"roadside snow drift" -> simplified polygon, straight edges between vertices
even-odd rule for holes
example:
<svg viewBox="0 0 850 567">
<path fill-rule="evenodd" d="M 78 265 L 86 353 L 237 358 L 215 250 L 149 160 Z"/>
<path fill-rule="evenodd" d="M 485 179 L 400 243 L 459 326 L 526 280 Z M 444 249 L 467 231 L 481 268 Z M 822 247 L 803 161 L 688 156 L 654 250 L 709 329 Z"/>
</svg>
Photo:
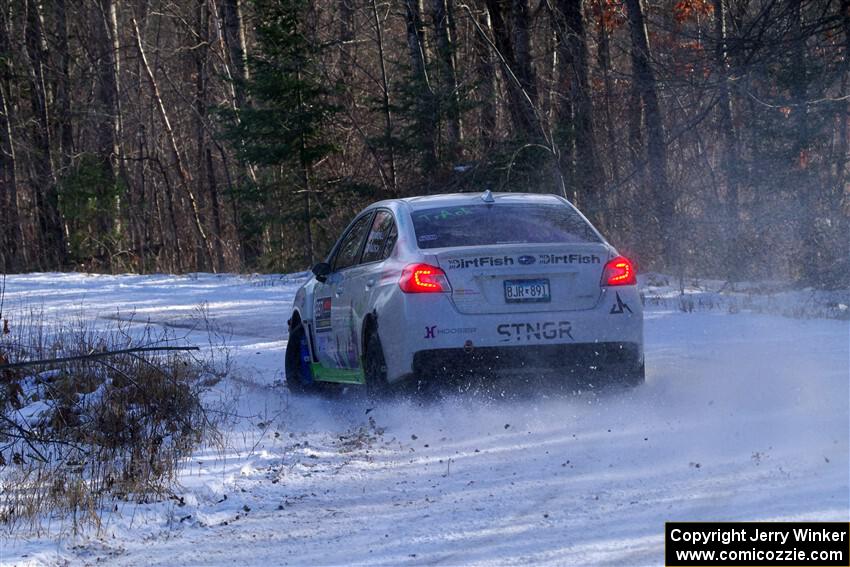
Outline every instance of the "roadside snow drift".
<svg viewBox="0 0 850 567">
<path fill-rule="evenodd" d="M 230 402 L 235 417 L 226 434 L 227 449 L 202 449 L 185 466 L 177 492 L 166 501 L 139 505 L 118 501 L 114 512 L 105 511 L 102 532 L 73 537 L 66 522 L 53 521 L 40 535 L 0 535 L 0 564 L 107 563 L 121 565 L 174 565 L 503 564 L 638 565 L 663 563 L 663 522 L 671 520 L 850 520 L 848 445 L 850 394 L 850 338 L 847 320 L 791 318 L 768 314 L 799 311 L 797 295 L 778 296 L 756 313 L 744 302 L 677 309 L 671 301 L 648 302 L 646 317 L 647 384 L 637 389 L 563 394 L 512 389 L 509 380 L 487 391 L 459 393 L 440 399 L 400 399 L 374 404 L 351 390 L 332 397 L 290 397 L 281 375 L 289 307 L 304 274 L 287 277 L 186 276 L 103 276 L 36 274 L 9 277 L 4 315 L 12 319 L 22 306 L 42 308 L 48 316 L 81 313 L 88 318 L 132 318 L 185 330 L 187 339 L 202 346 L 209 344 L 197 307 L 204 302 L 210 318 L 229 332 L 239 371 L 216 390 L 215 397 Z"/>
</svg>

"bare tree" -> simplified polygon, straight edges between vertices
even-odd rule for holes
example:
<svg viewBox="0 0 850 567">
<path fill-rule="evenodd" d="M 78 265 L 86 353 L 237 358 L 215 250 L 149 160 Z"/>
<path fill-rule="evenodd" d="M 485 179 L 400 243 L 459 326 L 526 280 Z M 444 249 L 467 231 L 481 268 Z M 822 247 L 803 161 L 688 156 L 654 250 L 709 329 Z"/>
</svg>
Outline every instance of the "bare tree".
<svg viewBox="0 0 850 567">
<path fill-rule="evenodd" d="M 18 167 L 15 134 L 13 128 L 13 108 L 10 99 L 14 70 L 11 56 L 0 59 L 0 128 L 2 132 L 3 147 L 0 153 L 0 183 L 2 183 L 2 228 L 4 255 L 4 273 L 20 267 L 30 265 L 27 242 L 23 235 L 22 220 L 20 213 Z M 0 53 L 11 53 L 11 3 L 0 11 Z"/>
<path fill-rule="evenodd" d="M 405 10 L 406 35 L 411 71 L 411 77 L 414 84 L 414 98 L 420 110 L 418 134 L 418 141 L 423 157 L 422 162 L 426 170 L 433 171 L 438 161 L 437 150 L 437 125 L 433 115 L 434 95 L 428 70 L 428 47 L 426 43 L 422 19 L 422 0 L 405 0 Z M 422 116 L 423 111 L 427 116 Z"/>
<path fill-rule="evenodd" d="M 461 149 L 462 131 L 458 95 L 458 84 L 455 67 L 453 39 L 450 33 L 449 21 L 453 16 L 450 11 L 446 0 L 432 0 L 432 17 L 436 38 L 436 51 L 440 69 L 441 85 L 446 106 L 447 140 L 447 159 L 452 162 L 458 157 Z"/>
<path fill-rule="evenodd" d="M 599 194 L 602 189 L 603 181 L 598 161 L 593 124 L 594 113 L 588 77 L 588 54 L 581 0 L 557 0 L 555 19 L 558 35 L 558 52 L 560 65 L 559 80 L 561 96 L 570 98 L 569 104 L 561 104 L 557 115 L 558 129 L 563 130 L 572 130 L 573 134 L 569 142 L 575 149 L 566 154 L 574 157 L 575 162 L 567 165 L 574 174 L 573 179 L 579 203 L 593 211 L 599 208 L 600 204 Z"/>
<path fill-rule="evenodd" d="M 388 152 L 387 158 L 388 162 L 388 168 L 390 179 L 390 185 L 393 193 L 397 193 L 396 160 L 394 146 L 391 141 L 393 134 L 393 120 L 390 101 L 390 88 L 386 66 L 386 58 L 384 50 L 384 45 L 383 26 L 375 0 L 371 0 L 372 13 L 374 20 L 376 44 L 378 48 L 378 53 L 380 73 L 382 106 L 384 125 L 384 137 Z"/>
<path fill-rule="evenodd" d="M 156 105 L 160 115 L 164 129 L 170 145 L 170 150 L 184 190 L 189 200 L 196 233 L 200 240 L 206 255 L 207 265 L 211 267 L 214 257 L 211 245 L 204 229 L 200 216 L 197 200 L 191 188 L 191 179 L 177 144 L 175 134 L 171 126 L 171 122 L 163 101 L 158 84 L 148 61 L 143 45 L 137 21 L 133 16 L 132 22 L 138 53 L 146 75 L 148 79 Z"/>
<path fill-rule="evenodd" d="M 472 39 L 475 61 L 475 69 L 478 80 L 479 107 L 478 139 L 487 144 L 491 144 L 497 129 L 498 89 L 494 55 L 490 46 L 492 42 L 491 37 L 492 33 L 489 12 L 483 9 L 474 14 L 476 31 L 472 35 Z"/>
<path fill-rule="evenodd" d="M 648 157 L 650 193 L 654 202 L 654 218 L 657 233 L 663 248 L 663 253 L 671 266 L 679 266 L 678 252 L 676 246 L 674 221 L 675 215 L 675 197 L 671 192 L 667 175 L 667 155 L 663 121 L 657 93 L 657 82 L 650 61 L 650 49 L 643 12 L 640 0 L 624 0 L 629 22 L 633 79 L 643 105 L 645 126 L 647 133 L 647 153 Z"/>
<path fill-rule="evenodd" d="M 739 249 L 738 237 L 739 221 L 739 187 L 740 183 L 739 170 L 739 150 L 732 115 L 732 104 L 729 89 L 729 67 L 727 45 L 726 0 L 713 0 L 715 41 L 715 66 L 717 77 L 718 102 L 717 107 L 719 128 L 721 133 L 722 149 L 721 164 L 726 178 L 726 207 L 725 216 L 727 223 L 728 255 L 729 276 L 734 278 L 740 259 L 736 257 Z"/>
<path fill-rule="evenodd" d="M 59 211 L 57 180 L 53 158 L 51 135 L 52 130 L 49 113 L 49 100 L 47 72 L 47 49 L 42 18 L 41 9 L 36 0 L 28 0 L 25 5 L 26 9 L 25 39 L 31 110 L 35 119 L 32 123 L 31 134 L 33 145 L 30 176 L 36 213 L 38 220 L 37 226 L 43 253 L 39 256 L 42 269 L 51 266 L 64 265 L 66 256 L 66 246 Z"/>
<path fill-rule="evenodd" d="M 509 28 L 504 3 L 499 0 L 486 0 L 494 38 L 494 43 L 499 59 L 509 101 L 507 105 L 515 130 L 526 140 L 537 141 L 541 139 L 541 126 L 536 108 L 537 92 L 535 76 L 530 64 L 530 45 L 528 41 L 528 13 L 526 0 L 511 0 L 511 16 L 516 30 L 512 35 Z M 515 43 L 518 39 L 524 44 L 515 49 Z"/>
</svg>

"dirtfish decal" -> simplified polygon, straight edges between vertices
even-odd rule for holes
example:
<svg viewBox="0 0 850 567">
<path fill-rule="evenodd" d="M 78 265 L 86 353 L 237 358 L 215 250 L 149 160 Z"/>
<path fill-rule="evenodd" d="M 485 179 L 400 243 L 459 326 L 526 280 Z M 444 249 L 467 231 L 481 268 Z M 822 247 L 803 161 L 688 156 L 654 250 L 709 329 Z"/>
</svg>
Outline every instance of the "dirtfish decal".
<svg viewBox="0 0 850 567">
<path fill-rule="evenodd" d="M 547 265 L 570 264 L 600 264 L 601 260 L 598 255 L 576 254 L 543 254 L 539 256 L 541 264 Z"/>
<path fill-rule="evenodd" d="M 514 265 L 515 261 L 512 257 L 506 256 L 501 257 L 483 256 L 484 257 L 471 258 L 449 259 L 448 268 L 451 269 L 468 268 L 473 267 L 477 268 L 486 267 L 497 267 Z"/>
<path fill-rule="evenodd" d="M 516 264 L 527 266 L 537 263 L 544 265 L 591 264 L 601 264 L 601 258 L 593 254 L 540 254 L 536 256 L 522 255 L 516 258 L 509 256 L 484 256 L 472 258 L 452 258 L 448 260 L 448 269 L 480 268 L 512 266 Z"/>
</svg>

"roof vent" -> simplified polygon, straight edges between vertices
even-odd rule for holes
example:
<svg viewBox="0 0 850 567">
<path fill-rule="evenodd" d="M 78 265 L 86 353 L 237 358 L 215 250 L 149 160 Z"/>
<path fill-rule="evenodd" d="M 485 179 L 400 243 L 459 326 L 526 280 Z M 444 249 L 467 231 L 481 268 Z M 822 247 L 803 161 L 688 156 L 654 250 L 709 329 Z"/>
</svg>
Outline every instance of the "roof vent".
<svg viewBox="0 0 850 567">
<path fill-rule="evenodd" d="M 482 201 L 489 204 L 495 203 L 495 199 L 492 193 L 488 188 L 481 196 Z"/>
</svg>

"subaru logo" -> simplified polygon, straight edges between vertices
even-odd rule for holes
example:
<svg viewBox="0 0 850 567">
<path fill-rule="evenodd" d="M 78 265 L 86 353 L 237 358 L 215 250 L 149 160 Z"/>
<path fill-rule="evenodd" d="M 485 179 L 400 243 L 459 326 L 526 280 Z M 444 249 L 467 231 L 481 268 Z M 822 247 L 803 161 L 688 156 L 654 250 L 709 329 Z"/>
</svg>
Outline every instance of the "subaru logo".
<svg viewBox="0 0 850 567">
<path fill-rule="evenodd" d="M 523 255 L 518 258 L 518 263 L 522 265 L 530 265 L 535 263 L 536 261 L 535 257 L 530 255 Z"/>
</svg>

